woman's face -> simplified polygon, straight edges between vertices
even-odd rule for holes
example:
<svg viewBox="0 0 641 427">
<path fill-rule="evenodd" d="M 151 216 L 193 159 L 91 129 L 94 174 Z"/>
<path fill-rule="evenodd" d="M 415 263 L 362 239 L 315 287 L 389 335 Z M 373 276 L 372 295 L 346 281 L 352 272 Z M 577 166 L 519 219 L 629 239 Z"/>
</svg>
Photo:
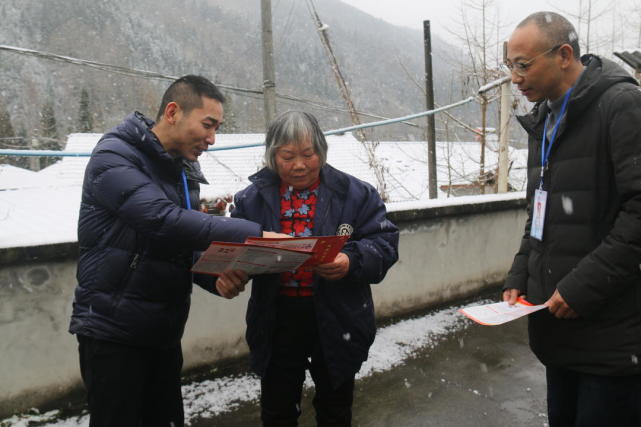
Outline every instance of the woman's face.
<svg viewBox="0 0 641 427">
<path fill-rule="evenodd" d="M 281 181 L 287 185 L 291 185 L 294 189 L 301 190 L 309 187 L 318 179 L 321 167 L 319 155 L 314 151 L 313 145 L 309 137 L 300 143 L 290 143 L 280 147 L 276 150 L 275 157 L 275 161 L 277 168 L 277 172 L 280 177 Z"/>
</svg>

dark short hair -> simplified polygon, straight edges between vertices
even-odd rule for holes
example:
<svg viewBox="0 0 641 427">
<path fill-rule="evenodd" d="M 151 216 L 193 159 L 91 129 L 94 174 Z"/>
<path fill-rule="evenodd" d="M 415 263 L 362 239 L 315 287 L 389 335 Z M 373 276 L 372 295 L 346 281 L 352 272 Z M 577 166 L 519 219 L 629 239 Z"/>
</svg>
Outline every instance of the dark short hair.
<svg viewBox="0 0 641 427">
<path fill-rule="evenodd" d="M 300 144 L 310 137 L 314 151 L 319 157 L 321 166 L 326 164 L 328 146 L 324 135 L 316 118 L 311 114 L 299 111 L 289 111 L 281 114 L 272 121 L 269 127 L 266 137 L 266 141 L 265 162 L 268 168 L 277 171 L 275 156 L 277 149 L 282 146 L 290 144 Z"/>
<path fill-rule="evenodd" d="M 523 27 L 529 24 L 534 24 L 548 40 L 550 48 L 556 46 L 560 46 L 564 44 L 568 44 L 572 47 L 574 58 L 578 60 L 581 56 L 579 42 L 577 33 L 573 25 L 564 17 L 558 13 L 547 11 L 542 11 L 531 14 L 518 24 L 517 28 Z"/>
<path fill-rule="evenodd" d="M 163 96 L 156 120 L 160 120 L 167 106 L 171 102 L 176 102 L 185 113 L 191 112 L 195 108 L 199 108 L 203 106 L 202 97 L 206 97 L 224 103 L 225 98 L 221 91 L 210 81 L 204 77 L 196 75 L 186 75 L 174 81 L 165 92 Z"/>
</svg>

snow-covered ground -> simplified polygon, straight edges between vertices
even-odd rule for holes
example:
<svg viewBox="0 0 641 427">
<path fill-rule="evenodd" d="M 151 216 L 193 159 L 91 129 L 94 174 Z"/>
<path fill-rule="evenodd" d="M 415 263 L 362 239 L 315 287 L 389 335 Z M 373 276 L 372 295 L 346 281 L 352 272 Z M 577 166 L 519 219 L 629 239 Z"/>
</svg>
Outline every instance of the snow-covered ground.
<svg viewBox="0 0 641 427">
<path fill-rule="evenodd" d="M 379 373 L 388 371 L 402 364 L 420 350 L 434 348 L 451 332 L 465 328 L 472 323 L 457 312 L 460 307 L 451 307 L 419 317 L 401 321 L 378 330 L 375 341 L 369 352 L 369 357 L 357 375 L 357 380 Z M 236 409 L 242 402 L 257 401 L 260 393 L 260 383 L 258 377 L 248 374 L 244 375 L 222 377 L 189 384 L 183 386 L 183 393 L 186 423 L 188 424 L 198 418 L 209 418 Z M 58 419 L 59 411 L 55 410 L 43 414 L 33 413 L 14 416 L 0 421 L 0 426 L 27 427 L 37 422 L 42 426 L 53 427 L 83 427 L 88 425 L 88 415 L 84 414 L 64 419 Z M 312 382 L 308 375 L 306 386 L 311 388 Z M 492 301 L 476 301 L 472 304 L 484 304 Z"/>
<path fill-rule="evenodd" d="M 32 246 L 59 243 L 75 242 L 82 181 L 88 157 L 64 157 L 62 160 L 36 173 L 7 165 L 0 165 L 0 248 Z M 428 167 L 425 141 L 381 142 L 376 151 L 376 156 L 386 169 L 386 190 L 389 196 L 388 210 L 399 210 L 410 206 L 417 207 L 430 206 L 436 203 L 470 203 L 478 198 L 451 198 L 446 201 L 429 201 L 427 187 Z M 203 171 L 210 184 L 201 186 L 201 197 L 211 199 L 232 195 L 249 184 L 247 177 L 262 168 L 264 147 L 254 147 L 203 153 L 200 160 Z M 437 179 L 440 186 L 449 184 L 467 184 L 477 178 L 479 166 L 480 145 L 474 142 L 445 143 L 437 142 Z M 329 146 L 328 163 L 374 185 L 378 185 L 367 159 L 367 154 L 361 143 L 349 134 L 327 137 Z M 527 152 L 510 148 L 510 159 L 513 163 L 510 173 L 510 185 L 517 190 L 523 190 L 525 185 L 525 169 Z M 214 147 L 221 148 L 263 142 L 264 134 L 219 134 Z M 70 134 L 64 151 L 90 153 L 101 134 Z M 486 153 L 486 170 L 495 170 L 497 161 L 496 147 L 490 145 Z M 489 198 L 524 197 L 520 195 L 479 196 Z M 439 189 L 439 199 L 447 199 L 447 193 Z"/>
</svg>

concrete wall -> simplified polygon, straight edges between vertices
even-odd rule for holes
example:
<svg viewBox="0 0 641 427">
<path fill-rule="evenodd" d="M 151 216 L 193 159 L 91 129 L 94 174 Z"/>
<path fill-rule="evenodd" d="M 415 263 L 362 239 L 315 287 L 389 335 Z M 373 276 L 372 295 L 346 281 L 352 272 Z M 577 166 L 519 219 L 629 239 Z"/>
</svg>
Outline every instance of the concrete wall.
<svg viewBox="0 0 641 427">
<path fill-rule="evenodd" d="M 454 207 L 448 216 L 435 214 L 434 210 L 396 213 L 396 222 L 401 229 L 400 250 L 400 259 L 392 268 L 382 285 L 373 286 L 378 316 L 392 316 L 453 300 L 477 293 L 484 288 L 495 285 L 504 279 L 520 243 L 526 218 L 526 212 L 522 207 L 518 208 L 513 203 L 510 209 L 479 212 L 472 206 L 465 206 L 467 213 L 461 212 L 463 206 Z M 502 207 L 511 206 L 509 202 Z"/>
<path fill-rule="evenodd" d="M 401 228 L 400 259 L 382 283 L 373 287 L 378 316 L 393 316 L 469 295 L 504 279 L 518 245 L 525 220 L 524 201 L 520 199 L 485 201 L 480 197 L 478 202 L 461 205 L 390 212 L 390 218 Z M 75 284 L 76 244 L 0 250 L 0 292 L 0 418 L 33 406 L 38 406 L 75 390 L 80 386 L 76 340 L 67 331 L 68 323 Z M 195 286 L 191 313 L 183 343 L 186 369 L 247 353 L 244 339 L 244 316 L 248 292 L 231 301 L 218 298 Z"/>
</svg>

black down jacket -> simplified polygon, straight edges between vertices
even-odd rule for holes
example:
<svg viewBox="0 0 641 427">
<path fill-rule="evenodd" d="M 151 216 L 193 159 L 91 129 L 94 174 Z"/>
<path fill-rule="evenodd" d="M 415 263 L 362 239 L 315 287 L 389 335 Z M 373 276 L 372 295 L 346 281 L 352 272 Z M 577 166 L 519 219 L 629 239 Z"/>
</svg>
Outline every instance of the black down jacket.
<svg viewBox="0 0 641 427">
<path fill-rule="evenodd" d="M 99 339 L 141 346 L 164 347 L 179 344 L 189 311 L 193 277 L 189 270 L 192 264 L 194 250 L 204 250 L 214 240 L 243 242 L 247 236 L 261 236 L 261 226 L 249 221 L 212 216 L 187 208 L 180 170 L 186 170 L 191 206 L 199 207 L 199 182 L 205 182 L 198 164 L 174 159 L 166 152 L 150 130 L 153 122 L 134 112 L 120 125 L 103 136 L 94 150 L 85 173 L 79 219 L 78 234 L 80 253 L 70 332 Z M 195 277 L 196 282 L 213 292 L 213 278 Z"/>
<path fill-rule="evenodd" d="M 315 275 L 314 280 L 314 303 L 321 346 L 332 382 L 338 384 L 354 375 L 367 358 L 369 348 L 374 340 L 376 328 L 370 284 L 382 282 L 388 270 L 398 260 L 398 245 L 399 233 L 397 227 L 387 219 L 385 206 L 377 192 L 372 186 L 325 164 L 320 173 L 321 182 L 314 221 L 313 235 L 336 235 L 341 225 L 353 227 L 353 232 L 342 250 L 348 255 L 350 262 L 349 272 L 344 278 L 336 281 L 327 281 Z M 252 369 L 260 375 L 264 373 L 271 354 L 276 318 L 276 300 L 280 284 L 279 274 L 254 276 L 247 314 L 247 329 L 246 336 L 250 349 L 250 361 Z M 247 218 L 260 224 L 267 230 L 280 231 L 280 202 L 279 189 L 280 181 L 278 175 L 269 169 L 264 169 L 249 178 L 253 183 L 235 196 L 235 208 L 231 217 Z"/>
<path fill-rule="evenodd" d="M 641 373 L 641 200 L 641 93 L 634 79 L 615 63 L 592 55 L 581 58 L 586 68 L 570 96 L 566 118 L 561 124 L 549 158 L 549 167 L 545 174 L 544 189 L 549 193 L 542 241 L 529 237 L 534 189 L 539 185 L 541 154 L 541 137 L 548 108 L 545 103 L 538 103 L 529 114 L 518 119 L 529 134 L 528 187 L 529 215 L 520 249 L 516 256 L 505 286 L 523 291 L 532 303 L 544 303 L 556 289 L 580 318 L 571 320 L 557 320 L 545 309 L 529 317 L 530 346 L 544 364 L 597 375 L 625 375 Z"/>
</svg>

